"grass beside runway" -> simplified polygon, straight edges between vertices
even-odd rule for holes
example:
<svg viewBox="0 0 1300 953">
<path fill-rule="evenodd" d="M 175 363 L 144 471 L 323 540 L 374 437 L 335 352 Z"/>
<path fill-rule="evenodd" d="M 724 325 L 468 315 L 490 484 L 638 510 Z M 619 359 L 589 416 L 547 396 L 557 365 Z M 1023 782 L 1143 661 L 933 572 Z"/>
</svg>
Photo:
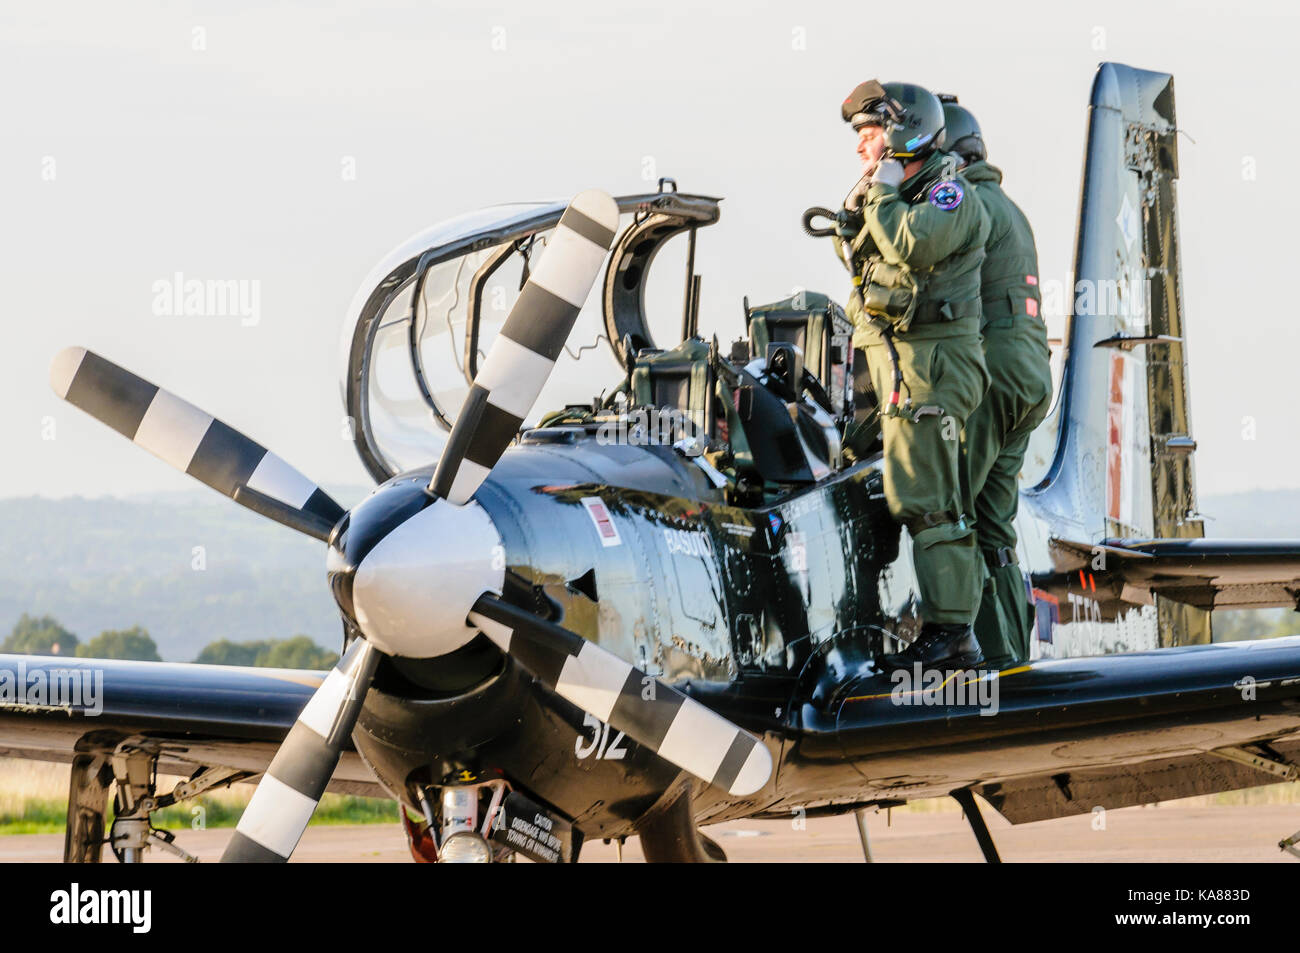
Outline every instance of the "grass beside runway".
<svg viewBox="0 0 1300 953">
<path fill-rule="evenodd" d="M 69 765 L 0 758 L 0 835 L 54 833 L 65 830 Z M 254 790 L 252 785 L 240 784 L 228 789 L 215 790 L 152 814 L 154 827 L 172 830 L 234 827 Z M 390 799 L 326 793 L 314 815 L 311 824 L 397 823 L 398 816 L 396 803 Z M 160 775 L 157 786 L 159 793 L 165 793 L 183 779 Z M 108 820 L 112 818 L 111 796 Z"/>
</svg>

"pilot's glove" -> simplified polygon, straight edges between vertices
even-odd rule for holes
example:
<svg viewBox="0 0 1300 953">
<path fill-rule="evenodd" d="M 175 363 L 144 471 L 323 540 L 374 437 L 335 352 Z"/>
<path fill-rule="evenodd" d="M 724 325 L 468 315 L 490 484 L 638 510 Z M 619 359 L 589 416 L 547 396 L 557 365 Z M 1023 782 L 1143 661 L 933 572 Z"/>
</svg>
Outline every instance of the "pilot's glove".
<svg viewBox="0 0 1300 953">
<path fill-rule="evenodd" d="M 835 214 L 835 229 L 838 236 L 847 240 L 852 240 L 860 233 L 864 225 L 864 219 L 860 210 L 842 208 Z"/>
<path fill-rule="evenodd" d="M 871 177 L 872 184 L 883 184 L 897 187 L 904 180 L 904 166 L 896 159 L 885 159 L 878 163 Z"/>
</svg>

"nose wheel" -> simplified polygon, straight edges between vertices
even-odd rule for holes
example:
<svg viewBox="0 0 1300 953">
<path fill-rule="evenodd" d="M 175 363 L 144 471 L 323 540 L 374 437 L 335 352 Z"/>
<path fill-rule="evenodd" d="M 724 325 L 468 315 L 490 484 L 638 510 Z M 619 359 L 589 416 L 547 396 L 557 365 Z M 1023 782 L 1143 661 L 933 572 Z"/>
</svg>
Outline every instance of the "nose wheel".
<svg viewBox="0 0 1300 953">
<path fill-rule="evenodd" d="M 418 863 L 509 863 L 515 861 L 515 851 L 494 837 L 494 831 L 503 819 L 503 805 L 511 790 L 509 783 L 500 778 L 480 782 L 469 771 L 462 771 L 438 785 L 419 785 L 413 791 L 422 819 L 413 819 L 405 804 L 401 809 L 401 817 L 412 857 Z"/>
</svg>

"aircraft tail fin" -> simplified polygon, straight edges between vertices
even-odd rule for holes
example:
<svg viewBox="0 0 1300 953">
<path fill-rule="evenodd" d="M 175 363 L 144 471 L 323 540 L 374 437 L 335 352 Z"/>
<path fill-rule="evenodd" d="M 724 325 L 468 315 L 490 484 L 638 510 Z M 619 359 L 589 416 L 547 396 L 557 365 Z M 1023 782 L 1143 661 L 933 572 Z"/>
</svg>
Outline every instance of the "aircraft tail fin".
<svg viewBox="0 0 1300 953">
<path fill-rule="evenodd" d="M 1098 69 L 1092 89 L 1076 248 L 1072 311 L 1067 326 L 1060 399 L 1054 409 L 1057 443 L 1047 474 L 1028 495 L 1039 512 L 1070 515 L 1055 521 L 1054 536 L 1098 542 L 1109 539 L 1193 539 L 1205 535 L 1196 507 L 1193 460 L 1196 445 L 1191 433 L 1176 202 L 1178 158 L 1173 76 L 1105 62 Z M 1161 611 L 1161 631 L 1182 631 L 1181 641 L 1210 641 L 1209 617 L 1185 606 L 1168 604 Z"/>
<path fill-rule="evenodd" d="M 1076 252 L 1073 308 L 1067 332 L 1057 453 L 1044 484 L 1055 484 L 1074 498 L 1074 512 L 1104 514 L 1104 521 L 1086 528 L 1095 538 L 1202 536 L 1196 513 L 1192 456 L 1196 445 L 1191 437 L 1176 206 L 1177 136 L 1172 76 L 1105 62 L 1099 67 L 1092 90 Z"/>
</svg>

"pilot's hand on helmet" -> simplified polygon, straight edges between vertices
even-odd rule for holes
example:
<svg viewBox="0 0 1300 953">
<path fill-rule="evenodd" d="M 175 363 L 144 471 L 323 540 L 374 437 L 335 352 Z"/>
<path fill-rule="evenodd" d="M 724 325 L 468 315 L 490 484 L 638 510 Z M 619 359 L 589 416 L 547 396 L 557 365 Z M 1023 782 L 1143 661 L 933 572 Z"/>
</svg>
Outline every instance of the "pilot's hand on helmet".
<svg viewBox="0 0 1300 953">
<path fill-rule="evenodd" d="M 890 158 L 879 161 L 871 175 L 871 184 L 882 184 L 896 187 L 900 185 L 904 177 L 904 169 L 902 163 L 895 159 Z"/>
</svg>

